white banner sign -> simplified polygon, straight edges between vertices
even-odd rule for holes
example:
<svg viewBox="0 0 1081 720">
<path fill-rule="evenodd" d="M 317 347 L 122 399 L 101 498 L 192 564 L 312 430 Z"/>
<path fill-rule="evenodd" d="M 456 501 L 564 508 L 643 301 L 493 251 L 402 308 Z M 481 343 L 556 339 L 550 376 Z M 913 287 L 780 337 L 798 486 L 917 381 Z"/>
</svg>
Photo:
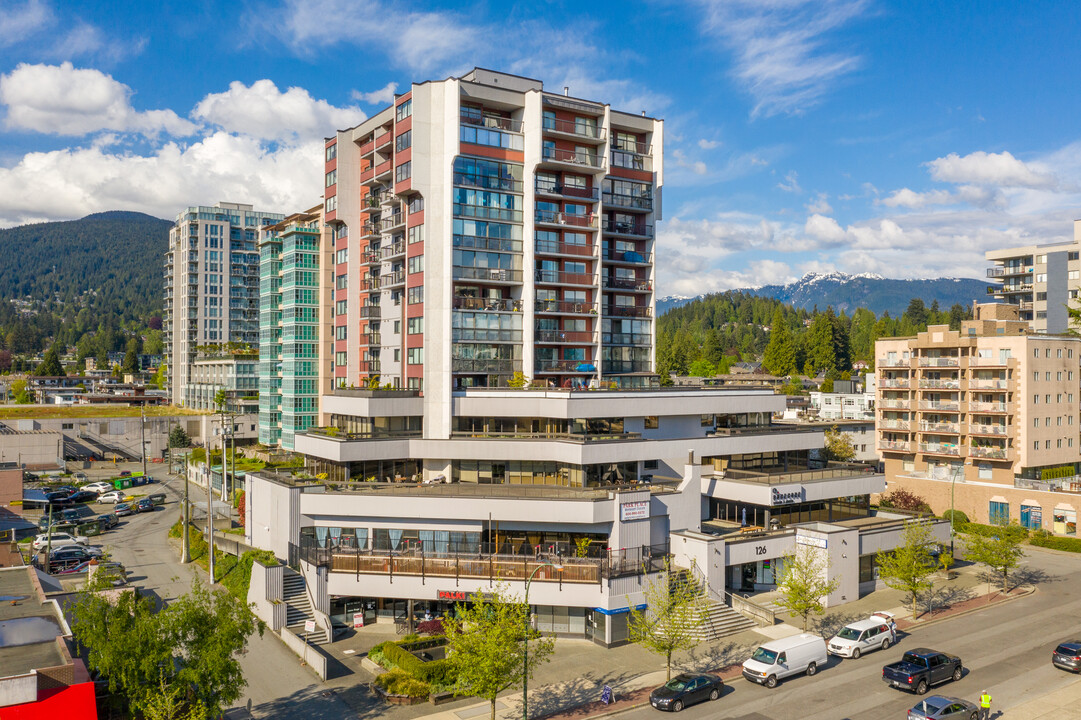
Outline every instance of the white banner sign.
<svg viewBox="0 0 1081 720">
<path fill-rule="evenodd" d="M 620 521 L 626 521 L 646 519 L 650 518 L 649 507 L 649 501 L 628 502 L 620 504 Z"/>
</svg>

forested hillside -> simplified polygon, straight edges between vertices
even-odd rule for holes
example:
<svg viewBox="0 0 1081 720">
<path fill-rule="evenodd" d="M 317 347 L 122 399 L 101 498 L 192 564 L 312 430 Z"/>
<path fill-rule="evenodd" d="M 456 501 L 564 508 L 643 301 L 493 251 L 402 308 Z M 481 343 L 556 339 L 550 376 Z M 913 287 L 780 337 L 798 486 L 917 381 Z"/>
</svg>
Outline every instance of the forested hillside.
<svg viewBox="0 0 1081 720">
<path fill-rule="evenodd" d="M 54 345 L 68 347 L 82 344 L 81 355 L 95 355 L 112 350 L 124 350 L 132 336 L 159 325 L 162 308 L 162 266 L 170 222 L 139 213 L 109 212 L 91 215 L 76 221 L 42 223 L 0 230 L 0 344 L 0 349 L 17 355 L 38 353 Z"/>
<path fill-rule="evenodd" d="M 670 374 L 710 375 L 727 372 L 732 362 L 761 360 L 768 371 L 778 375 L 827 373 L 836 375 L 851 369 L 852 363 L 858 360 L 872 361 L 874 340 L 883 337 L 914 335 L 931 324 L 948 324 L 956 330 L 963 319 L 971 318 L 971 312 L 958 303 L 945 312 L 935 303 L 928 308 L 920 298 L 913 298 L 900 318 L 885 313 L 880 317 L 866 308 L 859 308 L 851 315 L 835 313 L 832 308 L 807 310 L 794 308 L 777 300 L 739 292 L 728 292 L 704 297 L 670 310 L 658 320 L 658 370 L 663 378 Z"/>
</svg>

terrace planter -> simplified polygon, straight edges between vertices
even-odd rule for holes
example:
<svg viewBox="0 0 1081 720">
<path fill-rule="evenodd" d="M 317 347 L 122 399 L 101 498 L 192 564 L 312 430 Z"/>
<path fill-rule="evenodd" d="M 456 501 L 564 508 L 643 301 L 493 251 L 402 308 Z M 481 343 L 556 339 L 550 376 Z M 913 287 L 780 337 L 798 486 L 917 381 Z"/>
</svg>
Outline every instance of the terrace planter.
<svg viewBox="0 0 1081 720">
<path fill-rule="evenodd" d="M 429 697 L 413 697 L 398 695 L 392 695 L 388 693 L 373 682 L 369 684 L 370 689 L 384 702 L 391 705 L 395 705 L 406 706 L 418 704 L 428 701 Z"/>
</svg>

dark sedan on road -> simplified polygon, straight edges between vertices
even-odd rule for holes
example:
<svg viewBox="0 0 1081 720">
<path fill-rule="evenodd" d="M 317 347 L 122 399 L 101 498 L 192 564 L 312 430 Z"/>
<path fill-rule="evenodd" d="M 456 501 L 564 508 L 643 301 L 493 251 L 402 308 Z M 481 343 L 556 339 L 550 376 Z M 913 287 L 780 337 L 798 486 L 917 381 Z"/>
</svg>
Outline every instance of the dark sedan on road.
<svg viewBox="0 0 1081 720">
<path fill-rule="evenodd" d="M 96 501 L 98 494 L 92 491 L 86 490 L 79 490 L 69 496 L 68 499 L 71 503 L 83 503 Z"/>
<path fill-rule="evenodd" d="M 107 530 L 112 528 L 119 524 L 119 518 L 114 514 L 103 514 L 98 516 L 98 521 L 102 528 L 102 530 Z"/>
<path fill-rule="evenodd" d="M 153 502 L 148 498 L 142 498 L 133 503 L 133 509 L 138 513 L 149 512 L 153 512 L 156 508 Z"/>
<path fill-rule="evenodd" d="M 129 503 L 123 502 L 115 504 L 114 508 L 115 515 L 119 517 L 122 516 L 131 515 L 135 513 L 135 511 Z"/>
<path fill-rule="evenodd" d="M 1074 672 L 1081 672 L 1081 640 L 1073 640 L 1059 644 L 1053 652 L 1052 662 L 1055 667 Z"/>
<path fill-rule="evenodd" d="M 662 686 L 654 690 L 650 696 L 650 702 L 653 707 L 660 710 L 678 712 L 687 706 L 707 700 L 716 700 L 722 695 L 724 688 L 723 681 L 717 676 L 708 674 L 698 675 L 680 674 Z"/>
<path fill-rule="evenodd" d="M 934 695 L 923 700 L 908 711 L 907 720 L 978 720 L 979 709 L 974 703 L 958 698 Z"/>
</svg>

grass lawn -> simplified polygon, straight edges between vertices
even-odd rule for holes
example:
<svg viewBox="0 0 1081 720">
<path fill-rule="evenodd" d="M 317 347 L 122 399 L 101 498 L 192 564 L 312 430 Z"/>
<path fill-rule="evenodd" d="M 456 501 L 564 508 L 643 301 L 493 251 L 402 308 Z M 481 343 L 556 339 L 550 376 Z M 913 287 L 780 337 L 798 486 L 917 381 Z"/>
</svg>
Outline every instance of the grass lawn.
<svg viewBox="0 0 1081 720">
<path fill-rule="evenodd" d="M 0 405 L 0 420 L 25 419 L 90 418 L 106 418 L 139 417 L 141 408 L 135 407 L 104 405 L 55 406 L 37 405 L 13 405 Z M 210 414 L 209 412 L 199 411 L 168 405 L 170 406 L 153 406 L 145 408 L 146 417 L 155 417 L 185 415 L 201 415 Z"/>
</svg>

